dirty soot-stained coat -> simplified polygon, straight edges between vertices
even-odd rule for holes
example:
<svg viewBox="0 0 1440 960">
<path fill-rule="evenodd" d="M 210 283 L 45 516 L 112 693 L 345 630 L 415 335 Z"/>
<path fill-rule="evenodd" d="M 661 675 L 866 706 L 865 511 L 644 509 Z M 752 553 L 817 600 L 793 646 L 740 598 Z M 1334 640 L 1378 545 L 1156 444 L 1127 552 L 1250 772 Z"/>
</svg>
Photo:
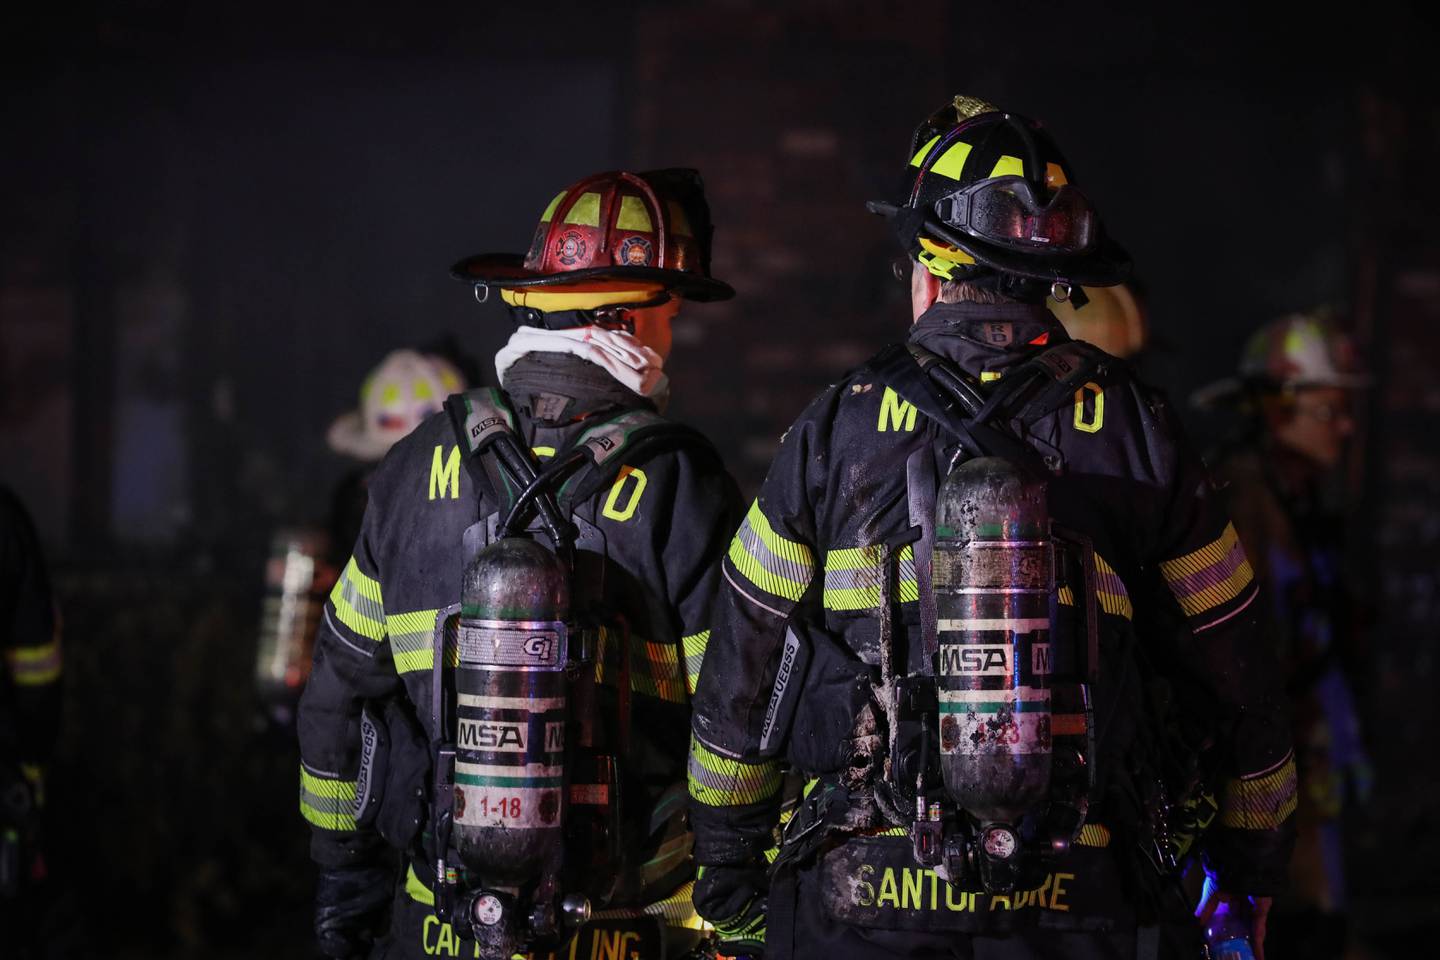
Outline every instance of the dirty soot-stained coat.
<svg viewBox="0 0 1440 960">
<path fill-rule="evenodd" d="M 1139 705 L 1149 686 L 1140 658 L 1166 677 L 1192 716 L 1215 730 L 1220 813 L 1205 841 L 1207 853 L 1228 889 L 1256 894 L 1272 891 L 1284 875 L 1295 789 L 1293 753 L 1268 647 L 1255 637 L 1256 584 L 1236 534 L 1162 394 L 1135 381 L 1123 362 L 1107 358 L 1073 399 L 1028 424 L 1012 423 L 1050 468 L 1049 505 L 1053 520 L 1094 539 L 1101 618 L 1101 677 L 1093 696 L 1104 742 L 1087 829 L 1053 875 L 1094 876 L 1090 887 L 1109 886 L 1134 865 L 1136 805 L 1126 800 L 1126 767 L 1146 739 Z M 906 461 L 913 451 L 931 446 L 942 478 L 957 441 L 861 367 L 819 395 L 786 433 L 766 480 L 723 561 L 723 588 L 695 704 L 689 779 L 700 864 L 746 863 L 769 844 L 778 811 L 781 762 L 833 782 L 851 760 L 847 745 L 870 685 L 879 683 L 879 581 L 885 542 L 907 531 Z M 989 381 L 1043 348 L 1068 340 L 1061 326 L 1041 306 L 942 304 L 931 308 L 912 329 L 911 340 L 951 360 L 977 381 Z M 822 628 L 835 645 L 825 666 L 813 660 L 787 737 L 759 744 L 791 617 Z M 900 552 L 894 611 L 897 663 L 921 670 L 918 591 L 912 547 Z M 897 849 L 857 858 L 912 867 L 907 837 L 851 838 L 843 847 L 889 843 Z M 850 885 L 860 907 L 875 906 L 882 873 Z M 1085 924 L 1083 902 L 1054 909 L 1044 925 Z M 1025 921 L 1009 909 L 977 915 L 974 928 Z M 856 923 L 884 922 L 860 909 Z M 1088 908 L 1124 915 L 1098 900 Z M 1049 895 L 1030 899 L 1051 907 Z"/>
</svg>

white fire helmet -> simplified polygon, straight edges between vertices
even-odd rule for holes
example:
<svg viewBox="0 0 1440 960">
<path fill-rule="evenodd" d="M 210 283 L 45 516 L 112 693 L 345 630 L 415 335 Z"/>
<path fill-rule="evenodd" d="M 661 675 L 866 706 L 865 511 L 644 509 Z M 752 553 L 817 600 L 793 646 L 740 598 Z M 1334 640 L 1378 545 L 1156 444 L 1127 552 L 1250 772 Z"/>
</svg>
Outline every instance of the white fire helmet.
<svg viewBox="0 0 1440 960">
<path fill-rule="evenodd" d="M 446 397 L 467 388 L 457 368 L 443 358 L 403 349 L 391 352 L 366 378 L 360 393 L 360 408 L 343 414 L 331 426 L 327 434 L 327 443 L 335 452 L 364 461 L 380 461 L 393 444 L 408 434 L 430 415 L 441 410 Z"/>
<path fill-rule="evenodd" d="M 1362 365 L 1352 340 L 1334 326 L 1323 312 L 1289 314 L 1264 325 L 1247 339 L 1235 376 L 1221 379 L 1195 392 L 1191 402 L 1203 408 L 1238 398 L 1247 390 L 1286 391 L 1314 387 L 1363 388 L 1371 385 L 1371 378 Z"/>
</svg>

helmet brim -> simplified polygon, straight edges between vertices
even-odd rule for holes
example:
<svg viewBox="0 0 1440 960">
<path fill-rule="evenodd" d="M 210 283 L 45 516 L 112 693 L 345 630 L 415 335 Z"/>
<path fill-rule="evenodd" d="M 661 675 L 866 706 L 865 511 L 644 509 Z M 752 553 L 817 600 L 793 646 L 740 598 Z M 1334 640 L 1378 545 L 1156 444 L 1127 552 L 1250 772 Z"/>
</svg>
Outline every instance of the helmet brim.
<svg viewBox="0 0 1440 960">
<path fill-rule="evenodd" d="M 726 301 L 735 295 L 734 289 L 724 282 L 680 271 L 649 267 L 615 266 L 594 267 L 559 273 L 545 274 L 525 268 L 522 255 L 491 253 L 465 258 L 452 266 L 451 275 L 459 280 L 509 288 L 560 286 L 606 280 L 662 285 L 669 292 L 686 300 L 701 302 Z"/>
<path fill-rule="evenodd" d="M 366 430 L 361 412 L 350 411 L 341 415 L 332 423 L 327 432 L 327 445 L 336 453 L 365 462 L 380 462 L 399 438 L 384 438 Z"/>
<path fill-rule="evenodd" d="M 1326 376 L 1293 379 L 1281 382 L 1267 381 L 1259 378 L 1234 376 L 1223 377 L 1193 391 L 1189 399 L 1192 408 L 1205 410 L 1219 408 L 1242 401 L 1250 391 L 1263 388 L 1275 391 L 1288 389 L 1293 390 L 1335 388 L 1347 390 L 1365 390 L 1373 386 L 1373 378 L 1366 374 L 1354 373 L 1337 373 Z"/>
</svg>

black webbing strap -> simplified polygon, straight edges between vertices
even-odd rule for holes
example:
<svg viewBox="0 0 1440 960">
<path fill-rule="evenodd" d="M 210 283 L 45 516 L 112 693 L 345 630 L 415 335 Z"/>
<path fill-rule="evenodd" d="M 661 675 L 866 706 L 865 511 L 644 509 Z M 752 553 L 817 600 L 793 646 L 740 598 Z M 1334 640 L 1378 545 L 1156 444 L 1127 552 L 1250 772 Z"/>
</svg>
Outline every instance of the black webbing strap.
<svg viewBox="0 0 1440 960">
<path fill-rule="evenodd" d="M 982 406 L 973 412 L 944 386 L 946 380 L 961 381 L 962 375 L 949 360 L 913 344 L 897 344 L 886 347 L 867 364 L 875 377 L 978 454 L 1004 457 L 1043 476 L 1048 472 L 1038 452 L 1011 431 L 1009 423 L 1013 418 L 1027 425 L 1070 402 L 1074 392 L 1110 358 L 1097 348 L 1081 341 L 1066 341 L 1043 350 L 1016 367 L 985 396 Z"/>
<path fill-rule="evenodd" d="M 585 431 L 575 445 L 575 449 L 584 448 L 590 453 L 590 459 L 560 487 L 555 497 L 563 509 L 570 511 L 612 483 L 626 465 L 633 466 L 655 449 L 683 444 L 711 449 L 707 440 L 694 429 L 667 420 L 650 409 L 638 408 L 630 410 Z"/>
<path fill-rule="evenodd" d="M 1041 476 L 1047 472 L 1041 457 L 1034 449 L 994 421 L 980 422 L 964 410 L 959 400 L 948 397 L 920 365 L 915 354 L 920 348 L 897 344 L 887 347 L 868 363 L 868 367 L 877 379 L 892 389 L 903 400 L 910 403 L 958 439 L 964 447 L 976 454 L 1002 457 Z M 943 358 L 924 352 L 924 358 L 928 366 L 948 364 Z"/>
<path fill-rule="evenodd" d="M 445 401 L 444 408 L 449 418 L 462 454 L 465 468 L 472 478 L 479 496 L 488 491 L 497 504 L 502 517 L 508 513 L 520 491 L 510 480 L 495 456 L 475 456 L 484 451 L 488 451 L 501 436 L 515 436 L 515 416 L 500 391 L 490 388 L 479 388 L 465 393 L 452 395 Z M 525 451 L 524 443 L 516 443 L 521 450 Z"/>
</svg>

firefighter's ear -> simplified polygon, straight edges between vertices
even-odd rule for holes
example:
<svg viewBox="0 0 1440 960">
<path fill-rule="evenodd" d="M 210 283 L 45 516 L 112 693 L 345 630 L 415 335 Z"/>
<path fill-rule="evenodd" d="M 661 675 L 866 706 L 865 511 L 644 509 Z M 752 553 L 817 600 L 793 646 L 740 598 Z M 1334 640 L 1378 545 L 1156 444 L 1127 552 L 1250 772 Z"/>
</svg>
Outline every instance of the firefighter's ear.
<svg viewBox="0 0 1440 960">
<path fill-rule="evenodd" d="M 928 270 L 921 268 L 916 264 L 911 264 L 911 285 L 912 319 L 916 320 L 935 303 L 939 296 L 941 287 L 941 280 Z"/>
</svg>

